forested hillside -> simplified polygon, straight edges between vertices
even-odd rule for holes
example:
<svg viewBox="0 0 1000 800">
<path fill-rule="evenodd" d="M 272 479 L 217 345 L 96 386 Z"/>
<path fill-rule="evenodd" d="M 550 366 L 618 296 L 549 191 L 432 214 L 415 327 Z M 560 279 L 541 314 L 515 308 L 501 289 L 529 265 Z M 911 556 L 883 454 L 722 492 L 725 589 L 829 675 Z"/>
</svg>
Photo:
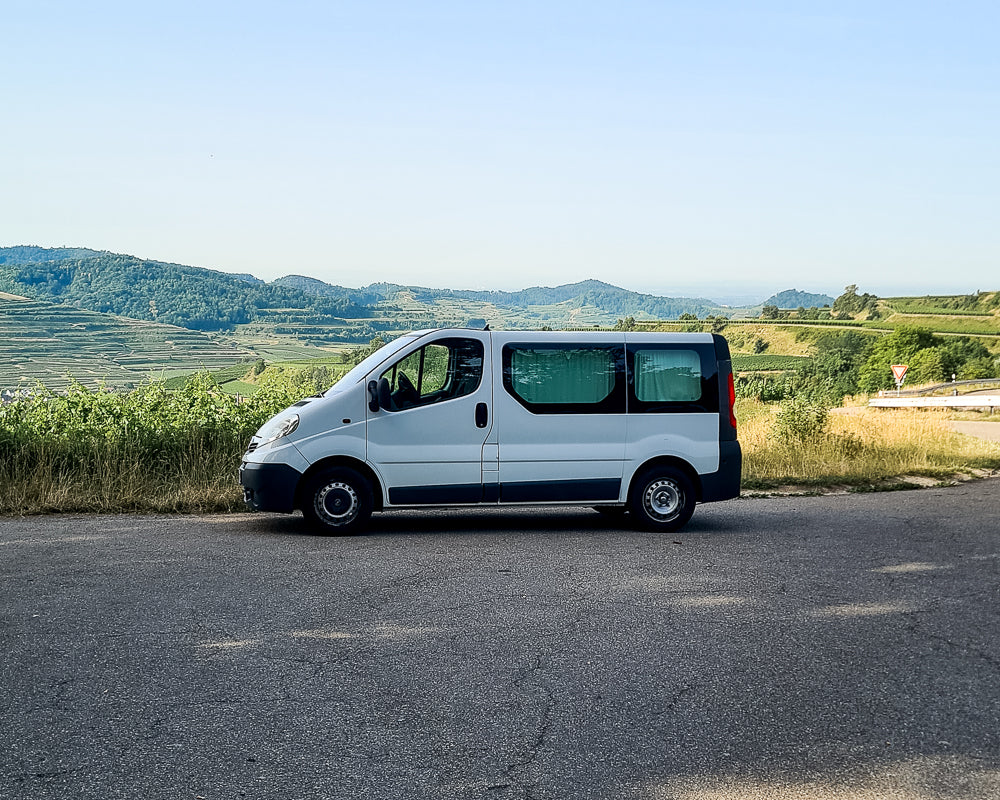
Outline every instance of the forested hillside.
<svg viewBox="0 0 1000 800">
<path fill-rule="evenodd" d="M 362 289 L 352 289 L 327 283 L 311 277 L 299 275 L 289 275 L 274 280 L 271 285 L 290 289 L 308 294 L 348 300 L 359 306 L 372 306 L 385 299 L 385 295 L 370 287 Z"/>
<path fill-rule="evenodd" d="M 723 314 L 732 310 L 702 298 L 672 298 L 639 293 L 594 280 L 553 287 L 534 287 L 514 292 L 440 289 L 380 283 L 357 289 L 346 288 L 301 275 L 289 275 L 267 284 L 248 274 L 233 275 L 212 270 L 142 259 L 132 256 L 75 248 L 24 247 L 0 248 L 0 291 L 99 312 L 107 312 L 135 319 L 163 322 L 203 331 L 231 331 L 242 325 L 269 326 L 273 332 L 318 342 L 365 341 L 375 332 L 388 332 L 439 325 L 462 324 L 470 318 L 485 318 L 498 327 L 517 327 L 614 325 L 618 318 L 675 319 L 685 314 L 699 316 Z"/>
<path fill-rule="evenodd" d="M 638 293 L 593 279 L 554 287 L 533 287 L 514 292 L 436 289 L 376 284 L 368 289 L 384 291 L 387 300 L 400 290 L 412 291 L 416 299 L 428 303 L 444 299 L 457 299 L 481 302 L 503 307 L 527 308 L 567 303 L 574 307 L 593 306 L 606 313 L 618 316 L 635 315 L 660 319 L 675 319 L 686 312 L 701 315 L 720 313 L 725 310 L 718 304 L 704 298 L 674 298 Z"/>
<path fill-rule="evenodd" d="M 273 284 L 251 283 L 242 277 L 205 269 L 140 259 L 132 256 L 102 253 L 83 258 L 64 258 L 66 251 L 42 251 L 42 255 L 54 257 L 46 261 L 23 261 L 33 248 L 5 248 L 0 252 L 0 291 L 141 320 L 155 321 L 203 331 L 230 330 L 237 325 L 266 320 L 272 323 L 290 321 L 315 324 L 335 324 L 347 317 L 363 317 L 368 313 L 345 296 L 316 295 Z"/>
<path fill-rule="evenodd" d="M 66 261 L 64 260 L 89 258 L 109 254 L 85 248 L 45 248 L 34 246 L 16 246 L 14 247 L 0 248 L 0 265 L 7 264 L 25 264 L 37 262 Z"/>
</svg>

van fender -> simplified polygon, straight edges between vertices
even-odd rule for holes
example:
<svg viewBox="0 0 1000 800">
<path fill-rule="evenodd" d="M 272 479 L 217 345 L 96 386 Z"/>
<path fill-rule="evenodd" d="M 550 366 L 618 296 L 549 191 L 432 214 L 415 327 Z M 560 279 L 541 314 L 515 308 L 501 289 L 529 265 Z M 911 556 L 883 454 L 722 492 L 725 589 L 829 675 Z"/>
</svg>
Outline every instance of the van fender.
<svg viewBox="0 0 1000 800">
<path fill-rule="evenodd" d="M 382 481 L 374 469 L 368 463 L 349 456 L 338 455 L 324 458 L 312 463 L 299 480 L 296 492 L 295 506 L 301 509 L 302 503 L 300 494 L 301 488 L 307 485 L 311 476 L 331 468 L 340 467 L 346 467 L 354 470 L 366 478 L 371 483 L 374 505 L 374 510 L 382 510 L 384 506 Z"/>
<path fill-rule="evenodd" d="M 688 462 L 681 458 L 674 456 L 659 456 L 640 463 L 623 476 L 622 493 L 619 499 L 620 503 L 627 503 L 632 493 L 635 477 L 654 466 L 670 466 L 684 472 L 690 480 L 695 489 L 697 502 L 702 500 L 703 492 L 701 477 L 695 468 Z"/>
</svg>

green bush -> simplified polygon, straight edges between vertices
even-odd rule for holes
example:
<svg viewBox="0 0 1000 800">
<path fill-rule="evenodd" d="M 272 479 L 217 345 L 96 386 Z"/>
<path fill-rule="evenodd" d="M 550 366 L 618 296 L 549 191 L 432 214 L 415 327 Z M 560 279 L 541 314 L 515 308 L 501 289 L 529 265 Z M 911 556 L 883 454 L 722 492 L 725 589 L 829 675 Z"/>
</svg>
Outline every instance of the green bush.
<svg viewBox="0 0 1000 800">
<path fill-rule="evenodd" d="M 272 415 L 302 398 L 324 388 L 302 374 L 265 381 L 256 395 L 242 402 L 225 392 L 205 373 L 173 392 L 154 382 L 127 393 L 89 389 L 77 383 L 62 395 L 39 388 L 30 396 L 0 406 L 0 513 L 26 513 L 48 510 L 218 510 L 238 507 L 240 498 L 236 477 L 242 454 L 252 434 Z"/>
<path fill-rule="evenodd" d="M 736 396 L 741 399 L 752 399 L 767 403 L 778 402 L 791 394 L 793 390 L 793 379 L 787 376 L 761 375 L 752 373 L 736 376 L 734 381 Z"/>
<path fill-rule="evenodd" d="M 782 401 L 775 416 L 774 431 L 777 439 L 790 444 L 803 444 L 821 437 L 825 434 L 829 418 L 829 412 L 826 406 L 799 397 L 791 397 Z"/>
</svg>

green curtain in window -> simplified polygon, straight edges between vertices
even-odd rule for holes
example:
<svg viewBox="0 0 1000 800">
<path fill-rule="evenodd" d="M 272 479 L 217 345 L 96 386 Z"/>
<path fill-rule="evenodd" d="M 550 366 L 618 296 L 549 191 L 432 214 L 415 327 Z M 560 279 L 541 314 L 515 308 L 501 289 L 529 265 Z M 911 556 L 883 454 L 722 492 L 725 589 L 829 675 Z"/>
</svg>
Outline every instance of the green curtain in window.
<svg viewBox="0 0 1000 800">
<path fill-rule="evenodd" d="M 605 349 L 539 349 L 523 350 L 517 349 L 511 353 L 511 376 L 514 391 L 527 402 L 550 404 L 579 403 L 599 403 L 610 395 L 614 382 L 614 366 L 612 353 Z"/>
<path fill-rule="evenodd" d="M 697 352 L 689 350 L 637 350 L 635 356 L 635 386 L 637 400 L 645 402 L 673 402 L 696 401 L 701 398 L 701 379 L 700 358 Z"/>
</svg>

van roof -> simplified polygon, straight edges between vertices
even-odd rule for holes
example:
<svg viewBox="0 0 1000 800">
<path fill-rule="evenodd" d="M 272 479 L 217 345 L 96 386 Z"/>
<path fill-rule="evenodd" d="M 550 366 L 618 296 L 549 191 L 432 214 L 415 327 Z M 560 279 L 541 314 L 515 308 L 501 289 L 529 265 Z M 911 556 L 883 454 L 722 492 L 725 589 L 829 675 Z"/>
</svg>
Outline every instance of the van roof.
<svg viewBox="0 0 1000 800">
<path fill-rule="evenodd" d="M 680 331 L 652 332 L 593 330 L 547 331 L 529 330 L 491 330 L 487 328 L 475 328 L 465 327 L 425 329 L 409 333 L 413 337 L 423 337 L 430 334 L 451 333 L 458 335 L 472 330 L 489 331 L 494 338 L 502 342 L 531 340 L 540 341 L 592 341 L 657 342 L 713 342 L 716 335 L 706 332 L 684 332 Z"/>
</svg>

